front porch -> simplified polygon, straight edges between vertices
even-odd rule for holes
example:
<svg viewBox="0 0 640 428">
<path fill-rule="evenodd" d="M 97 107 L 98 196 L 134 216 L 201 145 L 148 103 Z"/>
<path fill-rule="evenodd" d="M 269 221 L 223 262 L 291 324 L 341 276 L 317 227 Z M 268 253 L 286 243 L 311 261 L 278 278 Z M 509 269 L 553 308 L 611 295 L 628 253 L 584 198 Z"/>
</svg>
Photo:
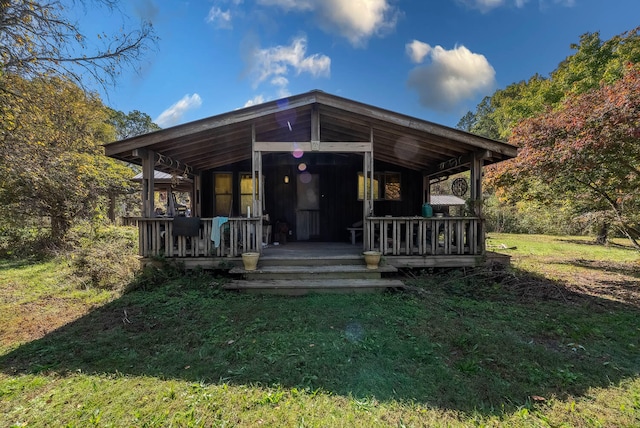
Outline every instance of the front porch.
<svg viewBox="0 0 640 428">
<path fill-rule="evenodd" d="M 363 224 L 363 242 L 351 245 L 346 229 L 343 242 L 322 242 L 300 241 L 288 242 L 284 245 L 276 245 L 270 241 L 261 218 L 248 218 L 242 217 L 230 218 L 220 226 L 219 241 L 217 247 L 212 240 L 212 229 L 220 220 L 212 218 L 192 219 L 200 225 L 188 237 L 174 227 L 174 218 L 138 218 L 139 240 L 139 253 L 144 264 L 159 256 L 169 261 L 182 263 L 186 268 L 231 269 L 242 265 L 241 253 L 246 252 L 260 252 L 262 260 L 277 260 L 294 264 L 300 260 L 322 259 L 340 265 L 340 259 L 361 259 L 363 251 L 373 250 L 382 252 L 386 265 L 401 268 L 453 267 L 476 266 L 485 263 L 483 221 L 476 217 L 368 217 Z"/>
<path fill-rule="evenodd" d="M 144 263 L 159 257 L 184 264 L 185 268 L 225 269 L 241 274 L 243 252 L 261 253 L 258 269 L 274 265 L 298 267 L 290 269 L 287 286 L 300 287 L 308 283 L 304 275 L 334 268 L 341 274 L 328 287 L 341 287 L 351 279 L 358 280 L 363 287 L 388 287 L 387 278 L 372 278 L 365 268 L 362 251 L 381 251 L 386 269 L 478 266 L 486 262 L 484 223 L 482 219 L 482 176 L 484 167 L 517 156 L 517 148 L 504 143 L 315 90 L 105 145 L 105 153 L 109 156 L 142 166 L 142 218 L 138 219 L 140 254 Z M 155 217 L 156 170 L 170 174 L 171 193 L 182 181 L 190 183 L 189 212 L 193 217 Z M 450 216 L 451 210 L 432 207 L 432 196 L 450 193 L 463 201 L 461 216 Z M 350 230 L 362 238 L 352 245 Z M 270 221 L 273 225 L 271 237 L 265 227 Z M 287 240 L 286 245 L 274 245 L 278 239 Z M 358 272 L 358 278 L 349 278 L 351 271 Z"/>
</svg>

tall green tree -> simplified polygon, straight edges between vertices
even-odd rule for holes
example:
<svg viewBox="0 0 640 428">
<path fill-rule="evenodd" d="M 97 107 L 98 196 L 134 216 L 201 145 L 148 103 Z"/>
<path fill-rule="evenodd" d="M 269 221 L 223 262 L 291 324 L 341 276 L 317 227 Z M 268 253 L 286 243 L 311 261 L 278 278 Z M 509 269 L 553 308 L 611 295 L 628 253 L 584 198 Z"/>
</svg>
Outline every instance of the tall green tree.
<svg viewBox="0 0 640 428">
<path fill-rule="evenodd" d="M 487 177 L 491 185 L 507 189 L 511 198 L 531 198 L 537 200 L 563 195 L 560 199 L 569 200 L 575 213 L 597 219 L 600 239 L 606 241 L 608 229 L 613 228 L 629 239 L 639 249 L 640 227 L 640 163 L 640 65 L 629 65 L 622 78 L 611 84 L 602 84 L 599 88 L 583 93 L 568 96 L 557 109 L 549 109 L 546 113 L 523 121 L 514 128 L 511 141 L 520 147 L 519 158 L 489 170 Z M 544 196 L 534 194 L 540 187 L 552 191 Z M 531 186 L 537 182 L 540 186 Z"/>
<path fill-rule="evenodd" d="M 598 32 L 582 34 L 579 42 L 570 46 L 575 52 L 559 64 L 549 77 L 535 75 L 527 81 L 518 82 L 498 91 L 480 103 L 474 112 L 469 112 L 458 126 L 474 126 L 469 130 L 491 137 L 510 141 L 516 145 L 522 142 L 517 138 L 512 138 L 512 133 L 525 120 L 540 116 L 551 118 L 555 109 L 565 109 L 564 103 L 570 98 L 599 89 L 602 84 L 612 84 L 621 79 L 630 64 L 640 64 L 640 27 L 603 41 Z M 605 241 L 611 224 L 608 206 L 600 204 L 587 193 L 572 192 L 576 180 L 570 180 L 564 187 L 569 193 L 562 193 L 557 181 L 551 183 L 533 174 L 519 174 L 515 172 L 509 176 L 505 174 L 500 181 L 487 180 L 487 191 L 497 192 L 503 202 L 510 204 L 504 211 L 517 214 L 515 218 L 534 215 L 536 211 L 527 209 L 522 203 L 539 204 L 553 210 L 562 207 L 563 221 L 575 223 L 570 229 L 577 230 L 589 220 L 591 226 L 595 224 L 599 241 Z M 516 168 L 516 162 L 508 162 L 504 166 Z M 523 224 L 532 224 L 531 219 L 522 219 Z M 482 133 L 486 129 L 491 129 L 495 134 Z M 496 204 L 493 208 L 500 210 L 501 204 Z M 557 232 L 556 228 L 550 228 L 548 232 Z M 516 230 L 522 227 L 514 224 Z M 624 156 L 618 151 L 617 156 Z"/>
<path fill-rule="evenodd" d="M 115 136 L 116 140 L 120 140 L 140 135 L 159 130 L 162 128 L 154 123 L 151 117 L 147 114 L 136 110 L 126 113 L 110 109 L 110 115 L 109 122 L 115 127 Z"/>
<path fill-rule="evenodd" d="M 87 94 L 75 84 L 63 78 L 39 78 L 29 80 L 13 75 L 3 77 L 12 89 L 12 94 L 0 93 L 0 105 L 4 110 L 2 127 L 5 131 L 0 134 L 0 206 L 6 216 L 17 215 L 27 218 L 46 217 L 50 219 L 52 241 L 56 244 L 61 243 L 73 222 L 78 219 L 92 218 L 108 195 L 129 187 L 132 171 L 120 163 L 105 156 L 102 145 L 114 139 L 114 128 L 108 123 L 109 113 L 97 96 Z"/>
<path fill-rule="evenodd" d="M 601 40 L 599 33 L 586 33 L 580 36 L 580 42 L 570 46 L 575 52 L 560 63 L 548 78 L 537 74 L 526 81 L 516 82 L 496 91 L 489 97 L 482 100 L 473 112 L 468 112 L 458 124 L 459 128 L 493 138 L 507 140 L 514 126 L 522 120 L 542 113 L 549 107 L 557 106 L 568 96 L 582 93 L 598 88 L 601 82 L 612 83 L 621 78 L 627 63 L 640 63 L 640 26 L 605 41 Z"/>
<path fill-rule="evenodd" d="M 501 138 L 498 126 L 493 116 L 495 108 L 492 104 L 492 97 L 486 96 L 478 105 L 475 112 L 468 111 L 460 120 L 457 125 L 457 128 L 469 132 L 489 138 L 499 140 Z"/>
</svg>

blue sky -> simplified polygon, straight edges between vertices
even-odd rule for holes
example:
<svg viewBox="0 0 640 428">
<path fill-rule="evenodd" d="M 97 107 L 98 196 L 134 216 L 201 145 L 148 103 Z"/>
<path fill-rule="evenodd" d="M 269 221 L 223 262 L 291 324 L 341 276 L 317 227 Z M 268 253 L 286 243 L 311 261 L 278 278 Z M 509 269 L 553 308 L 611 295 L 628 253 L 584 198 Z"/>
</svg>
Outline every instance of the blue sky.
<svg viewBox="0 0 640 428">
<path fill-rule="evenodd" d="M 157 48 L 142 61 L 138 71 L 126 70 L 103 98 L 107 105 L 125 112 L 139 110 L 148 114 L 163 128 L 315 89 L 452 127 L 485 96 L 514 82 L 525 80 L 537 73 L 546 76 L 572 52 L 570 45 L 578 42 L 580 34 L 599 31 L 604 40 L 640 25 L 640 0 L 189 0 L 132 0 L 125 3 L 123 11 L 133 20 L 141 18 L 151 21 L 159 38 Z M 102 10 L 98 16 L 84 10 L 79 19 L 84 32 L 102 31 L 113 34 L 122 24 L 122 17 Z"/>
</svg>

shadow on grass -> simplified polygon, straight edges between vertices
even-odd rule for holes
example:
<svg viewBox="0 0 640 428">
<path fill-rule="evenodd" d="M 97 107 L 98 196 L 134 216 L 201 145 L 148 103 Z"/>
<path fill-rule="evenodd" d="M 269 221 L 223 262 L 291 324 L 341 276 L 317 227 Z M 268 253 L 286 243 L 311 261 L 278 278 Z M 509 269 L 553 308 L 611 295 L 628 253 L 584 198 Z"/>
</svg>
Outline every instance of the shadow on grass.
<svg viewBox="0 0 640 428">
<path fill-rule="evenodd" d="M 571 239 L 565 238 L 563 239 L 558 239 L 559 242 L 563 242 L 572 244 L 583 245 L 598 247 L 603 247 L 616 248 L 630 250 L 636 250 L 631 244 L 629 240 L 625 243 L 611 242 L 611 241 L 604 244 L 598 242 L 594 239 Z"/>
<path fill-rule="evenodd" d="M 575 266 L 592 270 L 602 271 L 619 274 L 631 276 L 636 278 L 640 278 L 640 264 L 636 263 L 635 265 L 631 263 L 618 263 L 610 261 L 591 260 L 581 259 L 577 259 L 566 263 Z"/>
<path fill-rule="evenodd" d="M 204 275 L 170 280 L 148 291 L 134 291 L 37 340 L 23 345 L 0 358 L 0 369 L 8 375 L 55 372 L 117 373 L 200 382 L 307 388 L 340 395 L 426 403 L 444 408 L 493 414 L 524 404 L 533 396 L 549 397 L 584 394 L 590 387 L 606 386 L 637 375 L 640 370 L 640 311 L 633 307 L 578 295 L 553 282 L 514 271 L 461 276 L 454 273 L 421 277 L 413 280 L 414 293 L 335 295 L 312 295 L 303 297 L 251 296 L 223 293 L 213 279 Z"/>
</svg>

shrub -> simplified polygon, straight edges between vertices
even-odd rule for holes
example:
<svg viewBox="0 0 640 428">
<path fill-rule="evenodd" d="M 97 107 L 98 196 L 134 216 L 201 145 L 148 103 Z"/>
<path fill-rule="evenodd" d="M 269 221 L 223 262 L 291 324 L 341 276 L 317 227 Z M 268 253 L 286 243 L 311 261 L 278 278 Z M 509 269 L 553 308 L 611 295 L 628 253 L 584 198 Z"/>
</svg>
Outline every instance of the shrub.
<svg viewBox="0 0 640 428">
<path fill-rule="evenodd" d="M 134 227 L 112 226 L 106 226 L 90 227 L 87 223 L 73 230 L 73 236 L 76 242 L 77 249 L 71 253 L 72 266 L 75 276 L 84 287 L 94 287 L 120 291 L 124 290 L 133 279 L 140 266 L 137 254 L 137 231 Z"/>
</svg>

